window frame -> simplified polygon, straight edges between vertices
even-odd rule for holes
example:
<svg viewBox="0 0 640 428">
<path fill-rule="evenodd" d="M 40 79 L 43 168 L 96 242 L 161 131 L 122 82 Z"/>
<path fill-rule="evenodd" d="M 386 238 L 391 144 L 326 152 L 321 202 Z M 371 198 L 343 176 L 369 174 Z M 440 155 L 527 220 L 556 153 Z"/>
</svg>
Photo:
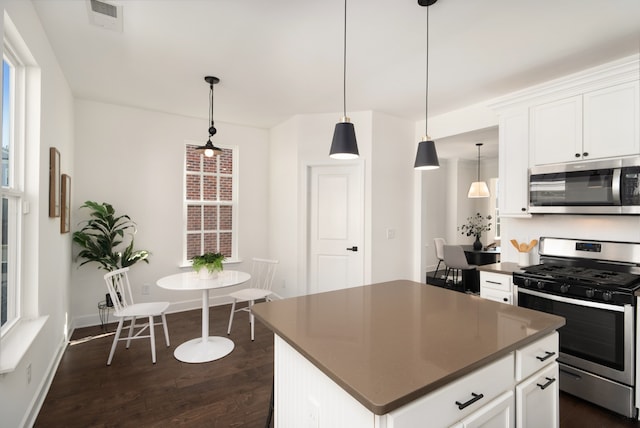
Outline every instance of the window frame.
<svg viewBox="0 0 640 428">
<path fill-rule="evenodd" d="M 3 108 L 4 106 L 4 61 L 12 68 L 10 84 L 11 90 L 11 98 L 9 102 L 9 121 L 11 125 L 7 137 L 9 138 L 8 185 L 0 184 L 1 200 L 8 199 L 9 222 L 7 226 L 8 240 L 11 244 L 7 250 L 7 320 L 0 328 L 0 338 L 4 338 L 20 321 L 24 312 L 24 305 L 23 298 L 24 292 L 21 278 L 22 266 L 21 258 L 23 241 L 23 230 L 22 207 L 25 196 L 24 189 L 24 180 L 25 172 L 24 157 L 26 141 L 25 136 L 26 112 L 26 66 L 19 58 L 6 37 L 3 42 L 3 68 L 2 72 L 3 80 Z M 5 131 L 3 122 L 3 140 Z M 0 210 L 0 218 L 4 214 Z"/>
<path fill-rule="evenodd" d="M 187 146 L 201 146 L 201 143 L 193 141 L 185 141 L 184 148 L 183 171 L 183 221 L 182 234 L 183 238 L 182 265 L 187 266 L 191 265 L 191 261 L 188 257 L 188 242 L 187 235 L 196 233 L 188 230 L 188 206 L 193 204 L 208 206 L 232 206 L 232 214 L 231 218 L 232 224 L 231 231 L 231 256 L 226 258 L 225 263 L 233 262 L 238 260 L 238 205 L 239 196 L 238 192 L 239 186 L 239 147 L 236 145 L 223 145 L 217 144 L 217 146 L 223 149 L 232 151 L 232 174 L 225 174 L 230 177 L 232 181 L 232 195 L 231 200 L 206 200 L 202 199 L 202 194 L 200 200 L 187 199 L 187 177 L 190 175 L 197 175 L 202 176 L 206 174 L 201 170 L 197 173 L 187 170 Z M 201 227 L 201 241 L 204 234 Z M 204 155 L 200 155 L 201 162 Z M 219 171 L 214 174 L 220 174 Z M 219 234 L 217 239 L 220 239 Z"/>
</svg>

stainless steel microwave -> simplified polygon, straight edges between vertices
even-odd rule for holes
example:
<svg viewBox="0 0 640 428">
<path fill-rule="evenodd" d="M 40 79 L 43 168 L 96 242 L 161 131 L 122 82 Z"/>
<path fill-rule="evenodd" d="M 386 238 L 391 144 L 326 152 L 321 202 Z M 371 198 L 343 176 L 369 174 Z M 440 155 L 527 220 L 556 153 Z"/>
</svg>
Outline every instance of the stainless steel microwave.
<svg viewBox="0 0 640 428">
<path fill-rule="evenodd" d="M 609 160 L 593 161 L 548 165 L 530 168 L 529 173 L 529 213 L 581 214 L 640 214 L 640 156 Z"/>
</svg>

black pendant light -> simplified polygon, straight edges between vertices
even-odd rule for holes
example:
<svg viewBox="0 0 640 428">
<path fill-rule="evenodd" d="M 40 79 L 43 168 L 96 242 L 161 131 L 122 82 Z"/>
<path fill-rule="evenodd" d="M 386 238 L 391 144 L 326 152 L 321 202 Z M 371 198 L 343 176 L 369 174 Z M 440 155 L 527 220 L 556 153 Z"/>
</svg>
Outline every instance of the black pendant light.
<svg viewBox="0 0 640 428">
<path fill-rule="evenodd" d="M 200 146 L 195 149 L 201 152 L 206 156 L 209 157 L 215 156 L 213 155 L 222 153 L 222 149 L 213 145 L 211 138 L 215 135 L 217 131 L 214 125 L 213 116 L 213 89 L 215 84 L 219 83 L 220 80 L 216 77 L 212 76 L 207 76 L 203 79 L 210 85 L 209 114 L 209 120 L 210 126 L 208 130 L 209 134 L 208 140 L 204 146 Z"/>
<path fill-rule="evenodd" d="M 477 181 L 472 183 L 469 189 L 468 194 L 468 198 L 486 198 L 490 196 L 490 193 L 487 185 L 485 181 L 480 181 L 480 149 L 483 143 L 475 143 L 478 148 L 477 173 Z"/>
<path fill-rule="evenodd" d="M 343 116 L 340 122 L 336 124 L 330 151 L 330 157 L 336 159 L 354 159 L 359 157 L 359 153 L 356 139 L 354 126 L 350 121 L 346 114 L 346 29 L 347 1 L 344 1 L 344 33 L 343 56 Z"/>
<path fill-rule="evenodd" d="M 426 81 L 425 104 L 425 135 L 419 143 L 414 165 L 414 169 L 419 170 L 429 170 L 439 168 L 439 162 L 434 141 L 428 136 L 428 99 L 429 83 L 428 79 L 429 71 L 429 7 L 438 0 L 418 0 L 418 5 L 427 7 L 427 29 L 426 42 L 427 46 L 426 53 Z"/>
</svg>

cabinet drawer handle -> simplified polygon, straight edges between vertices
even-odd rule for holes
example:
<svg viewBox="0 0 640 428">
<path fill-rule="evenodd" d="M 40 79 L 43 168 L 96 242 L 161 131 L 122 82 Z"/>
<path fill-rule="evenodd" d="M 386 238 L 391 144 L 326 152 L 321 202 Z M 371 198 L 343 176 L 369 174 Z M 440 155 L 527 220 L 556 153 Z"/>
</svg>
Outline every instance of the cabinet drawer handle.
<svg viewBox="0 0 640 428">
<path fill-rule="evenodd" d="M 554 355 L 555 355 L 555 352 L 551 352 L 547 351 L 544 353 L 547 354 L 543 357 L 537 356 L 535 357 L 542 362 L 550 358 Z"/>
<path fill-rule="evenodd" d="M 543 385 L 542 385 L 538 383 L 536 385 L 542 390 L 544 390 L 545 389 L 556 381 L 556 379 L 554 378 L 545 377 L 545 378 L 547 381 L 548 382 Z"/>
<path fill-rule="evenodd" d="M 488 280 L 485 281 L 488 283 L 499 285 L 502 285 L 502 283 L 500 282 Z"/>
<path fill-rule="evenodd" d="M 459 403 L 461 402 L 457 401 L 454 403 L 458 406 L 459 410 L 462 410 L 470 405 L 483 398 L 484 396 L 483 394 L 479 394 L 471 393 L 471 394 L 473 398 L 468 401 L 464 403 Z"/>
</svg>

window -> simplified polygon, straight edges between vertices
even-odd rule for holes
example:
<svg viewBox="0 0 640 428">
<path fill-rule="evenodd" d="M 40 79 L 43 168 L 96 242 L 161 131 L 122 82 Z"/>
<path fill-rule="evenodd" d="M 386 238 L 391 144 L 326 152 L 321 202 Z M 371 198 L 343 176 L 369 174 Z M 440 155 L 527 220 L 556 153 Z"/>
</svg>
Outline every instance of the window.
<svg viewBox="0 0 640 428">
<path fill-rule="evenodd" d="M 237 254 L 236 236 L 237 214 L 237 148 L 223 148 L 222 154 L 211 157 L 202 156 L 196 149 L 196 145 L 187 144 L 185 150 L 185 197 L 184 201 L 185 221 L 185 242 L 184 247 L 185 261 L 190 260 L 193 256 L 209 252 L 220 252 L 228 258 L 236 258 Z"/>
<path fill-rule="evenodd" d="M 0 238 L 2 247 L 1 252 L 1 273 L 0 336 L 4 335 L 19 318 L 21 310 L 20 289 L 20 271 L 19 258 L 21 242 L 21 209 L 23 197 L 23 169 L 21 164 L 24 142 L 21 137 L 20 126 L 22 119 L 21 108 L 24 91 L 23 67 L 12 53 L 11 47 L 5 44 L 4 51 L 2 74 L 2 171 L 0 191 L 2 204 L 0 212 L 1 221 Z"/>
</svg>

